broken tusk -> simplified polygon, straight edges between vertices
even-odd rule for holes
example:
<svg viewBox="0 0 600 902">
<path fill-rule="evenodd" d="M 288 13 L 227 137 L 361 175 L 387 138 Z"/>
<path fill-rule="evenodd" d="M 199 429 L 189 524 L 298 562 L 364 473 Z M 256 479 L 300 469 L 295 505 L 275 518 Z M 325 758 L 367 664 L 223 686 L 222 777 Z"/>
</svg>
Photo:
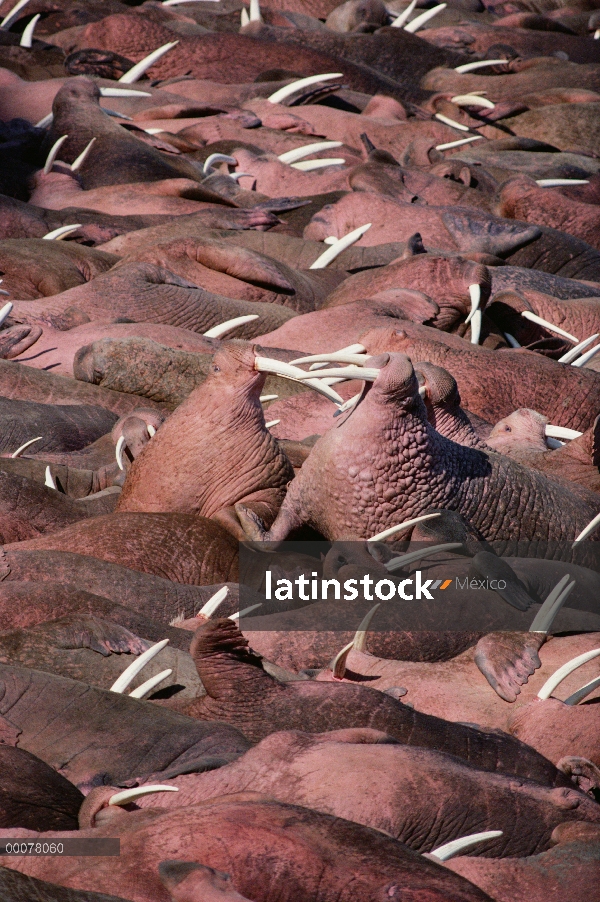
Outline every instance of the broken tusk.
<svg viewBox="0 0 600 902">
<path fill-rule="evenodd" d="M 195 616 L 198 617 L 202 616 L 208 618 L 213 614 L 225 599 L 229 592 L 228 586 L 224 586 L 214 594 L 209 599 L 198 612 Z"/>
<path fill-rule="evenodd" d="M 503 59 L 498 59 L 494 60 L 484 60 L 461 65 L 462 66 L 455 67 L 454 71 L 460 74 L 464 74 L 484 67 L 505 64 L 509 61 Z"/>
<path fill-rule="evenodd" d="M 18 0 L 17 4 L 13 7 L 9 13 L 4 17 L 0 23 L 0 28 L 6 28 L 11 24 L 13 20 L 17 15 L 27 4 L 30 0 Z"/>
<path fill-rule="evenodd" d="M 74 224 L 60 227 L 50 232 L 43 236 L 43 240 L 60 240 L 78 229 L 81 228 L 81 224 Z"/>
<path fill-rule="evenodd" d="M 145 57 L 124 74 L 118 81 L 122 84 L 131 84 L 140 79 L 151 66 L 171 49 L 177 45 L 180 41 L 173 41 L 165 44 L 155 50 Z"/>
<path fill-rule="evenodd" d="M 574 361 L 571 365 L 577 367 L 582 367 L 597 354 L 600 349 L 600 345 L 599 344 L 582 355 L 579 359 Z"/>
<path fill-rule="evenodd" d="M 599 648 L 586 652 L 570 660 L 555 671 L 547 680 L 539 691 L 537 696 L 539 700 L 544 700 L 548 699 L 561 682 L 575 670 L 589 661 L 600 655 L 600 647 Z"/>
<path fill-rule="evenodd" d="M 49 174 L 51 170 L 60 149 L 64 143 L 68 139 L 68 135 L 64 135 L 55 142 L 50 150 L 43 169 L 45 175 Z"/>
<path fill-rule="evenodd" d="M 71 165 L 71 169 L 74 173 L 81 168 L 93 146 L 96 141 L 96 137 L 93 137 L 81 153 Z"/>
<path fill-rule="evenodd" d="M 245 324 L 259 318 L 259 314 L 248 314 L 231 319 L 213 327 L 203 334 L 204 337 L 216 339 L 237 327 Z"/>
<path fill-rule="evenodd" d="M 589 180 L 558 178 L 553 179 L 542 179 L 536 180 L 536 184 L 540 187 L 554 187 L 576 185 L 589 184 Z"/>
<path fill-rule="evenodd" d="M 258 603 L 248 607 L 241 611 L 230 615 L 228 615 L 228 619 L 234 620 L 238 620 L 247 615 L 254 610 L 262 606 L 262 603 Z"/>
<path fill-rule="evenodd" d="M 297 91 L 301 89 L 317 83 L 343 77 L 343 73 L 327 73 L 325 74 L 317 75 L 304 78 L 295 81 L 287 85 L 275 92 L 267 98 L 269 102 L 274 104 L 279 103 Z"/>
<path fill-rule="evenodd" d="M 152 438 L 156 433 L 156 428 L 151 424 L 147 424 L 147 429 L 149 437 Z"/>
<path fill-rule="evenodd" d="M 407 20 L 414 10 L 416 6 L 417 0 L 411 0 L 409 6 L 405 8 L 391 24 L 391 27 L 399 28 L 403 27 Z"/>
<path fill-rule="evenodd" d="M 303 160 L 291 164 L 291 168 L 294 168 L 300 171 L 308 172 L 335 165 L 344 165 L 346 161 L 344 158 L 325 158 L 327 159 Z"/>
<path fill-rule="evenodd" d="M 550 436 L 556 438 L 571 440 L 575 439 L 581 436 L 583 433 L 576 430 L 569 429 L 565 427 L 555 426 L 551 424 L 546 424 L 545 431 L 546 436 Z"/>
<path fill-rule="evenodd" d="M 279 155 L 278 158 L 280 162 L 290 164 L 298 161 L 311 154 L 343 146 L 343 142 L 339 141 L 322 141 L 299 147 Z"/>
<path fill-rule="evenodd" d="M 38 13 L 32 18 L 23 31 L 20 41 L 20 46 L 29 50 L 32 46 L 33 33 L 38 22 L 42 15 Z"/>
<path fill-rule="evenodd" d="M 156 784 L 150 784 L 145 786 L 137 787 L 119 792 L 110 797 L 108 804 L 110 806 L 119 806 L 128 804 L 138 798 L 148 795 L 161 792 L 175 792 L 179 791 L 178 787 Z"/>
<path fill-rule="evenodd" d="M 21 445 L 15 452 L 11 454 L 11 458 L 15 459 L 21 456 L 24 451 L 30 446 L 38 441 L 42 440 L 43 436 L 39 436 L 28 441 Z"/>
<path fill-rule="evenodd" d="M 575 586 L 577 581 L 569 582 L 570 578 L 570 574 L 566 574 L 555 586 L 543 603 L 531 624 L 529 631 L 531 632 L 547 634 L 549 631 L 556 616 Z"/>
<path fill-rule="evenodd" d="M 558 361 L 566 364 L 570 363 L 586 349 L 591 344 L 600 336 L 600 333 L 596 333 L 591 336 L 577 344 L 577 345 L 558 359 Z"/>
<path fill-rule="evenodd" d="M 459 106 L 477 106 L 489 109 L 495 109 L 495 104 L 488 99 L 475 94 L 467 94 L 465 95 L 457 95 L 451 98 L 451 102 Z"/>
<path fill-rule="evenodd" d="M 0 310 L 0 327 L 10 314 L 12 312 L 13 306 L 12 302 L 8 301 Z"/>
<path fill-rule="evenodd" d="M 122 450 L 125 445 L 126 441 L 125 437 L 122 434 L 118 439 L 115 450 L 116 461 L 118 466 L 120 470 L 124 470 L 122 455 Z"/>
<path fill-rule="evenodd" d="M 503 332 L 504 336 L 509 345 L 514 349 L 522 347 L 515 337 L 511 333 Z"/>
<path fill-rule="evenodd" d="M 469 127 L 457 122 L 454 120 L 440 113 L 436 113 L 434 117 L 444 124 L 462 131 L 469 131 Z"/>
<path fill-rule="evenodd" d="M 457 855 L 465 849 L 469 848 L 474 845 L 492 839 L 497 838 L 503 835 L 503 831 L 498 830 L 494 831 L 487 831 L 466 836 L 447 843 L 430 852 L 429 855 L 441 861 L 446 861 Z"/>
<path fill-rule="evenodd" d="M 595 530 L 600 523 L 600 514 L 597 514 L 587 525 L 579 534 L 576 538 L 571 548 L 573 548 L 582 541 Z"/>
<path fill-rule="evenodd" d="M 368 223 L 352 231 L 332 245 L 317 258 L 308 269 L 323 269 L 346 249 L 360 239 L 370 228 L 372 224 Z"/>
<path fill-rule="evenodd" d="M 366 636 L 371 622 L 377 610 L 380 606 L 380 603 L 376 603 L 365 616 L 358 627 L 351 645 L 354 650 L 364 652 L 366 649 Z"/>
<path fill-rule="evenodd" d="M 414 551 L 398 557 L 393 558 L 384 565 L 389 572 L 394 572 L 415 561 L 443 551 L 448 551 L 457 549 L 462 547 L 462 543 L 444 543 L 420 550 Z"/>
<path fill-rule="evenodd" d="M 574 336 L 549 322 L 536 314 L 526 310 L 520 312 L 522 316 L 530 321 L 540 325 L 568 339 L 577 343 L 579 340 Z"/>
<path fill-rule="evenodd" d="M 211 171 L 215 163 L 220 162 L 225 162 L 231 165 L 237 165 L 237 161 L 234 157 L 220 153 L 212 153 L 205 161 L 203 168 L 203 174 L 208 175 Z"/>
<path fill-rule="evenodd" d="M 51 469 L 48 464 L 45 471 L 45 486 L 50 488 L 54 490 L 58 490 L 57 489 L 56 485 L 51 473 Z"/>
<path fill-rule="evenodd" d="M 389 528 L 366 540 L 368 542 L 381 541 L 397 533 L 409 528 L 418 523 L 441 516 L 440 512 L 420 516 L 408 520 Z"/>
<path fill-rule="evenodd" d="M 445 3 L 441 3 L 434 7 L 425 11 L 405 25 L 404 28 L 407 32 L 414 33 L 434 17 L 444 10 L 448 5 Z"/>
<path fill-rule="evenodd" d="M 164 639 L 149 648 L 128 666 L 110 688 L 110 691 L 117 693 L 122 694 L 137 675 L 144 667 L 151 660 L 169 643 L 169 639 Z"/>
<path fill-rule="evenodd" d="M 317 378 L 307 378 L 307 374 L 303 370 L 281 361 L 263 357 L 255 357 L 255 369 L 260 372 L 269 373 L 282 376 L 307 385 L 331 400 L 337 405 L 344 404 L 343 399 L 334 391 Z"/>
<path fill-rule="evenodd" d="M 587 683 L 566 699 L 565 698 L 564 704 L 572 705 L 576 705 L 590 694 L 597 688 L 600 686 L 600 675 Z"/>
<path fill-rule="evenodd" d="M 439 151 L 450 149 L 475 141 L 483 139 L 483 136 L 480 135 L 476 135 L 454 141 L 436 145 L 435 149 Z"/>
<path fill-rule="evenodd" d="M 158 685 L 170 676 L 174 670 L 171 669 L 167 669 L 152 677 L 128 694 L 130 698 L 136 698 L 141 699 L 150 694 L 154 689 Z"/>
</svg>

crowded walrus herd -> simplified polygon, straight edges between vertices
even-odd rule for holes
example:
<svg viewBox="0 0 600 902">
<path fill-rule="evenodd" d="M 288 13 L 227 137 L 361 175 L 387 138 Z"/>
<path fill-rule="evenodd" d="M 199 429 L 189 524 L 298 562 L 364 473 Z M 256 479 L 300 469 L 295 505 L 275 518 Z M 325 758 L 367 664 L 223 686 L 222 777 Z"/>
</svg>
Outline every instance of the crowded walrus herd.
<svg viewBox="0 0 600 902">
<path fill-rule="evenodd" d="M 600 0 L 249 0 L 1 0 L 0 22 L 0 902 L 600 902 Z"/>
</svg>

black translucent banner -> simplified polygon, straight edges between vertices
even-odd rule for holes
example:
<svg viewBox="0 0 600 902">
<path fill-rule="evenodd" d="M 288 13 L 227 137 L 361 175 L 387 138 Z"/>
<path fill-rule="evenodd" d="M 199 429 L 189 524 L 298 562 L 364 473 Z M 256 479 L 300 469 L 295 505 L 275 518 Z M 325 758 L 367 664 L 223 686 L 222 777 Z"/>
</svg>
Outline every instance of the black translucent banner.
<svg viewBox="0 0 600 902">
<path fill-rule="evenodd" d="M 519 543 L 518 554 L 506 554 L 506 547 L 495 549 L 493 544 L 447 542 L 441 544 L 421 543 L 394 546 L 377 542 L 323 542 L 245 543 L 240 545 L 240 593 L 241 627 L 245 630 L 355 630 L 368 612 L 378 604 L 369 628 L 374 630 L 449 631 L 535 630 L 556 633 L 600 630 L 600 543 L 584 542 L 574 550 L 570 544 Z"/>
<path fill-rule="evenodd" d="M 76 856 L 99 857 L 114 857 L 120 855 L 120 838 L 57 838 L 49 839 L 9 838 L 3 837 L 0 841 L 0 855 L 14 857 L 28 856 L 41 857 L 67 857 Z"/>
</svg>

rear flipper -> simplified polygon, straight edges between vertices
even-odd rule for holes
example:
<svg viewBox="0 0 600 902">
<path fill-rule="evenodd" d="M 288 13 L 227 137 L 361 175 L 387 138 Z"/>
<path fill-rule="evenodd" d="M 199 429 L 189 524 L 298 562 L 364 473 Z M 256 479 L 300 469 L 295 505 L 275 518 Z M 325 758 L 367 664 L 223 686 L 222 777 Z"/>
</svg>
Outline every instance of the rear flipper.
<svg viewBox="0 0 600 902">
<path fill-rule="evenodd" d="M 527 683 L 530 676 L 542 665 L 537 653 L 546 639 L 546 635 L 542 633 L 522 632 L 494 632 L 482 637 L 477 644 L 474 660 L 477 666 L 497 694 L 507 702 L 514 702 L 521 690 L 521 686 Z"/>
</svg>

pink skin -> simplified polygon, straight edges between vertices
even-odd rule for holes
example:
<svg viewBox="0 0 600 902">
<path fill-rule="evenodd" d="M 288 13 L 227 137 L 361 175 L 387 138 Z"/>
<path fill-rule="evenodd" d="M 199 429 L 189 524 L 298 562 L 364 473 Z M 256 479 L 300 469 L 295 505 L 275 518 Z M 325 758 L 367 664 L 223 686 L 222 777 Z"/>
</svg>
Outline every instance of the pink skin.
<svg viewBox="0 0 600 902">
<path fill-rule="evenodd" d="M 165 346 L 176 349 L 201 353 L 211 353 L 218 346 L 218 342 L 181 328 L 164 324 L 158 325 L 150 323 L 113 323 L 108 320 L 81 325 L 65 331 L 61 331 L 45 325 L 42 334 L 35 344 L 24 351 L 16 359 L 21 363 L 34 368 L 41 369 L 51 366 L 52 372 L 73 377 L 73 360 L 79 349 L 101 338 L 123 339 L 133 337 L 147 338 Z"/>
<path fill-rule="evenodd" d="M 471 93 L 479 90 L 486 91 L 485 96 L 494 102 L 501 100 L 513 100 L 533 91 L 555 88 L 585 88 L 597 92 L 600 86 L 597 68 L 592 66 L 579 65 L 573 62 L 554 59 L 542 60 L 518 60 L 511 63 L 509 73 L 501 75 L 483 74 L 477 71 L 465 74 L 460 74 L 448 69 L 437 68 L 430 71 L 421 82 L 421 87 L 426 90 L 452 92 L 452 95 Z"/>
<path fill-rule="evenodd" d="M 598 737 L 600 729 L 600 705 L 598 701 L 600 696 L 597 689 L 583 702 L 577 705 L 566 705 L 555 696 L 567 697 L 568 693 L 564 688 L 566 680 L 555 691 L 550 699 L 543 700 L 535 699 L 530 704 L 515 711 L 508 723 L 508 729 L 515 736 L 535 748 L 547 758 L 555 763 L 568 756 L 578 756 L 589 760 L 600 769 L 600 751 L 598 743 Z M 571 688 L 578 689 L 598 674 L 596 663 L 595 672 L 583 676 L 581 667 L 575 673 L 577 684 L 569 677 Z"/>
<path fill-rule="evenodd" d="M 241 179 L 239 183 L 242 187 L 250 188 L 254 185 L 254 190 L 271 197 L 300 196 L 307 196 L 349 189 L 347 165 L 336 165 L 312 172 L 304 172 L 278 160 L 275 154 L 264 153 L 259 155 L 245 149 L 235 149 L 231 152 L 237 161 L 236 171 L 249 173 L 250 177 Z M 344 158 L 339 147 L 334 150 L 318 156 L 327 157 Z M 358 162 L 359 158 L 355 157 L 346 163 Z"/>
<path fill-rule="evenodd" d="M 453 721 L 476 723 L 483 727 L 500 729 L 506 732 L 511 721 L 527 710 L 529 705 L 543 704 L 534 701 L 545 680 L 569 659 L 599 646 L 599 633 L 563 637 L 552 637 L 538 650 L 541 665 L 521 688 L 515 704 L 509 704 L 495 693 L 475 663 L 476 646 L 470 648 L 450 661 L 437 663 L 427 663 L 386 660 L 364 652 L 350 651 L 346 663 L 345 682 L 364 683 L 367 677 L 369 687 L 384 691 L 396 687 L 405 687 L 408 691 L 401 701 L 413 703 L 416 710 Z M 565 699 L 597 674 L 597 662 L 592 660 L 569 676 L 556 692 Z M 567 750 L 553 759 L 555 763 L 566 754 L 589 756 L 578 750 L 576 743 L 571 744 L 571 731 L 564 731 L 562 745 Z M 316 678 L 320 681 L 335 681 L 331 670 L 325 670 Z M 527 736 L 512 728 L 510 732 L 529 743 Z M 591 698 L 600 698 L 600 689 L 596 689 Z M 535 609 L 531 608 L 530 620 L 535 616 Z"/>
<path fill-rule="evenodd" d="M 488 306 L 490 315 L 500 328 L 512 334 L 522 346 L 544 339 L 557 339 L 556 333 L 520 315 L 523 311 L 530 311 L 581 340 L 600 331 L 600 309 L 597 297 L 572 298 L 564 300 L 531 288 L 521 288 L 517 290 L 509 289 L 496 292 Z M 573 347 L 575 343 L 563 337 L 565 351 Z M 566 207 L 570 207 L 572 201 L 562 202 Z"/>
<path fill-rule="evenodd" d="M 531 452 L 548 452 L 545 436 L 545 429 L 548 419 L 535 411 L 526 409 L 521 409 L 500 421 L 495 426 L 486 441 L 487 445 L 503 454 L 522 451 Z"/>
<path fill-rule="evenodd" d="M 503 186 L 500 197 L 498 212 L 503 216 L 544 225 L 570 234 L 585 241 L 593 247 L 600 250 L 600 210 L 597 205 L 585 203 L 571 198 L 566 203 L 564 196 L 557 189 L 538 187 L 534 180 L 521 176 L 511 180 Z"/>
</svg>

